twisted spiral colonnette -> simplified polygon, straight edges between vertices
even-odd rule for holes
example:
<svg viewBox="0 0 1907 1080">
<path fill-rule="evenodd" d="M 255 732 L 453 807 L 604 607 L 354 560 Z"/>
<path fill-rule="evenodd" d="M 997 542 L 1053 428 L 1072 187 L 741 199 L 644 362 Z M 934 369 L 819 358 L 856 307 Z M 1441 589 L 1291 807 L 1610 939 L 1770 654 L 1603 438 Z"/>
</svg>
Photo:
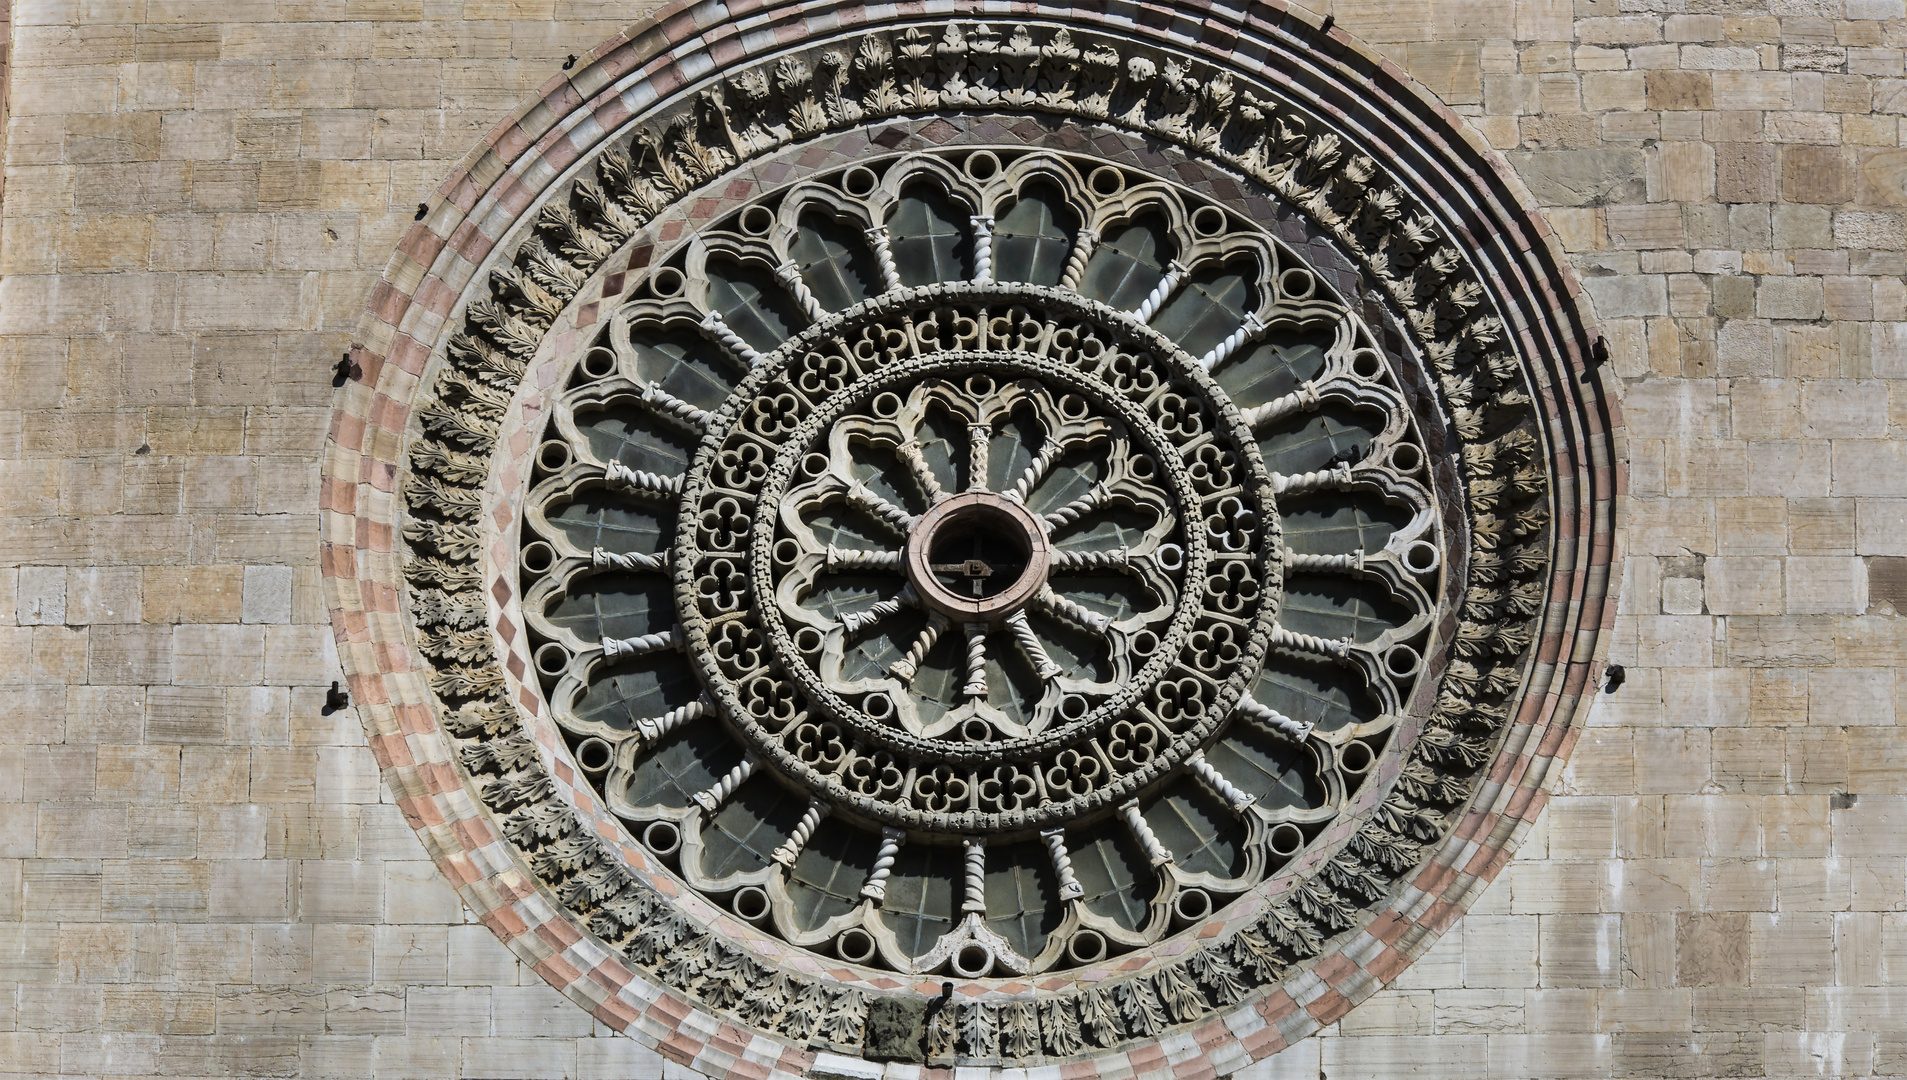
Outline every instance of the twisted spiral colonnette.
<svg viewBox="0 0 1907 1080">
<path fill-rule="evenodd" d="M 903 287 L 891 250 L 889 237 L 886 227 L 882 225 L 865 230 L 865 234 L 875 255 L 883 280 L 885 292 L 899 292 Z"/>
<path fill-rule="evenodd" d="M 995 220 L 989 215 L 975 215 L 970 219 L 974 234 L 973 241 L 973 250 L 976 269 L 974 279 L 978 282 L 992 281 L 992 228 Z"/>
<path fill-rule="evenodd" d="M 1122 805 L 1119 809 L 1124 820 L 1135 837 L 1146 851 L 1152 866 L 1156 867 L 1174 862 L 1174 856 L 1163 845 L 1141 812 L 1137 800 L 1132 800 Z"/>
<path fill-rule="evenodd" d="M 884 899 L 887 880 L 897 859 L 898 850 L 905 834 L 903 830 L 885 826 L 882 831 L 881 843 L 868 877 L 862 886 L 861 896 L 879 903 Z"/>
<path fill-rule="evenodd" d="M 933 647 L 941 633 L 951 625 L 951 621 L 943 614 L 936 611 L 931 614 L 928 621 L 902 658 L 889 667 L 889 672 L 904 684 L 911 682 L 925 656 Z"/>
<path fill-rule="evenodd" d="M 705 430 L 713 419 L 713 414 L 694 405 L 662 389 L 658 384 L 652 382 L 645 385 L 641 399 L 664 414 L 686 422 L 699 430 Z"/>
<path fill-rule="evenodd" d="M 787 840 L 775 849 L 771 856 L 776 863 L 791 869 L 819 823 L 830 809 L 826 804 L 817 799 L 811 799 Z"/>
<path fill-rule="evenodd" d="M 1058 287 L 1068 290 L 1076 290 L 1086 264 L 1098 242 L 1099 236 L 1097 231 L 1088 227 L 1083 227 L 1079 229 L 1076 241 L 1062 270 Z"/>
<path fill-rule="evenodd" d="M 756 350 L 731 327 L 727 323 L 718 311 L 710 311 L 705 316 L 701 324 L 703 328 L 712 334 L 718 342 L 744 363 L 752 367 L 760 362 L 761 354 Z"/>
<path fill-rule="evenodd" d="M 985 877 L 985 847 L 983 839 L 970 837 L 963 840 L 965 861 L 964 884 L 962 899 L 962 913 L 984 913 L 986 909 L 984 885 Z"/>
<path fill-rule="evenodd" d="M 988 693 L 986 669 L 987 658 L 986 649 L 987 627 L 981 623 L 969 623 L 964 627 L 967 636 L 966 651 L 967 679 L 962 692 L 966 696 L 985 699 Z"/>
<path fill-rule="evenodd" d="M 710 814 L 714 814 L 752 774 L 757 764 L 756 759 L 751 755 L 746 757 L 709 788 L 693 795 L 694 801 Z"/>
<path fill-rule="evenodd" d="M 597 545 L 591 552 L 591 568 L 597 570 L 614 569 L 624 571 L 666 573 L 669 568 L 670 558 L 668 550 L 652 554 L 636 553 L 612 553 Z"/>
<path fill-rule="evenodd" d="M 1084 896 L 1084 889 L 1078 881 L 1064 839 L 1064 829 L 1050 829 L 1042 832 L 1041 837 L 1047 847 L 1059 881 L 1059 896 L 1062 901 L 1078 900 Z"/>
</svg>

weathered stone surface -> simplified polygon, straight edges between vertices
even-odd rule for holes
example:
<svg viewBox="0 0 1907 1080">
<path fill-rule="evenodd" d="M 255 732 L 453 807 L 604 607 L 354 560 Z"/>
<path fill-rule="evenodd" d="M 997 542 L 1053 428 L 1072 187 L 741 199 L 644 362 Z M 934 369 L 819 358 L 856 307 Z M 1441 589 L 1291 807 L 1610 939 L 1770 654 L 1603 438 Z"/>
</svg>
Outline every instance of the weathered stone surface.
<svg viewBox="0 0 1907 1080">
<path fill-rule="evenodd" d="M 686 1077 L 689 1066 L 593 1025 L 461 909 L 376 777 L 354 709 L 320 715 L 335 663 L 318 588 L 316 514 L 335 363 L 416 204 L 538 87 L 641 13 L 642 5 L 389 3 L 19 6 L 14 27 L 0 314 L 9 403 L 0 413 L 0 469 L 11 542 L 0 579 L 0 644 L 10 689 L 0 713 L 0 982 L 0 1064 L 33 1074 Z M 1238 1075 L 1890 1076 L 1906 1070 L 1900 949 L 1907 639 L 1907 468 L 1897 451 L 1907 359 L 1901 0 L 1699 4 L 1338 0 L 1336 22 L 1445 96 L 1509 157 L 1577 261 L 1624 387 L 1628 463 L 1621 601 L 1610 659 L 1628 666 L 1626 685 L 1602 696 L 1545 816 L 1469 918 L 1345 1024 Z"/>
</svg>

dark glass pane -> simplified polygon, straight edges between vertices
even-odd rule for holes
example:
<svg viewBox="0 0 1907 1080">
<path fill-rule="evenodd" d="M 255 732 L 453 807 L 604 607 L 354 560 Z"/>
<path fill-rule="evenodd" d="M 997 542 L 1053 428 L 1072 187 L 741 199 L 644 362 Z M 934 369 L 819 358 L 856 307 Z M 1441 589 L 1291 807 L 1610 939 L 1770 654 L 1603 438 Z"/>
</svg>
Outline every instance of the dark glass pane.
<svg viewBox="0 0 1907 1080">
<path fill-rule="evenodd" d="M 930 950 L 939 938 L 951 930 L 956 921 L 956 882 L 963 880 L 962 850 L 955 847 L 904 843 L 898 854 L 881 907 L 885 924 L 897 936 L 902 951 L 909 956 L 917 956 Z"/>
<path fill-rule="evenodd" d="M 700 696 L 700 685 L 690 668 L 674 655 L 651 654 L 623 662 L 611 676 L 596 675 L 573 708 L 574 714 L 584 723 L 601 724 L 615 730 L 632 730 L 637 719 L 658 718 Z"/>
<path fill-rule="evenodd" d="M 702 871 L 713 879 L 758 870 L 769 865 L 772 852 L 785 841 L 808 803 L 766 775 L 756 775 L 738 789 L 703 829 Z"/>
<path fill-rule="evenodd" d="M 1024 500 L 1029 510 L 1042 515 L 1051 513 L 1086 495 L 1108 473 L 1106 448 L 1102 445 L 1069 449 L 1056 464 L 1050 467 L 1041 481 Z"/>
<path fill-rule="evenodd" d="M 633 469 L 677 477 L 685 472 L 696 445 L 695 439 L 674 425 L 659 421 L 651 411 L 634 403 L 615 403 L 603 409 L 578 410 L 575 420 L 584 440 L 599 461 L 617 460 Z"/>
<path fill-rule="evenodd" d="M 789 251 L 805 282 L 819 303 L 828 311 L 840 311 L 878 293 L 880 276 L 862 230 L 829 216 L 810 212 L 802 217 Z"/>
<path fill-rule="evenodd" d="M 1043 427 L 1029 413 L 1021 412 L 1011 417 L 1001 425 L 990 441 L 988 457 L 988 488 L 996 492 L 1011 491 L 1031 462 L 1035 451 L 1045 443 Z"/>
<path fill-rule="evenodd" d="M 1116 621 L 1126 619 L 1140 612 L 1151 610 L 1155 605 L 1148 592 L 1132 578 L 1115 574 L 1094 574 L 1079 572 L 1053 573 L 1048 582 L 1056 593 L 1090 610 L 1107 616 Z"/>
<path fill-rule="evenodd" d="M 1388 502 L 1362 492 L 1340 493 L 1318 493 L 1279 504 L 1286 545 L 1295 551 L 1306 554 L 1345 554 L 1361 549 L 1368 553 L 1379 551 L 1387 544 L 1393 533 L 1409 524 L 1412 514 L 1408 507 Z"/>
<path fill-rule="evenodd" d="M 603 573 L 575 579 L 571 592 L 557 600 L 546 612 L 551 622 L 574 633 L 585 642 L 594 642 L 606 637 L 621 639 L 651 633 L 666 632 L 674 626 L 676 617 L 671 583 L 660 574 Z"/>
<path fill-rule="evenodd" d="M 1258 800 L 1258 805 L 1274 811 L 1289 808 L 1312 809 L 1325 805 L 1326 793 L 1318 779 L 1316 760 L 1311 750 L 1250 723 L 1234 723 L 1218 741 L 1206 751 L 1207 760 L 1233 784 Z"/>
<path fill-rule="evenodd" d="M 1245 870 L 1245 830 L 1243 825 L 1222 801 L 1190 777 L 1184 777 L 1143 809 L 1143 816 L 1163 846 L 1174 855 L 1176 863 L 1185 872 L 1211 874 L 1218 877 L 1234 877 Z"/>
<path fill-rule="evenodd" d="M 1351 724 L 1369 721 L 1378 715 L 1379 707 L 1365 688 L 1360 674 L 1356 670 L 1326 658 L 1275 650 L 1251 693 L 1256 700 L 1301 723 L 1311 723 L 1324 732 L 1334 731 Z"/>
<path fill-rule="evenodd" d="M 1282 329 L 1273 331 L 1278 340 L 1260 342 L 1235 352 L 1213 372 L 1214 378 L 1241 409 L 1255 407 L 1293 392 L 1323 372 L 1326 351 L 1333 342 L 1333 335 L 1329 327 L 1319 327 L 1301 335 Z"/>
<path fill-rule="evenodd" d="M 970 216 L 945 195 L 923 184 L 909 189 L 903 195 L 889 224 L 890 246 L 900 279 L 909 287 L 944 281 L 970 280 L 973 275 L 972 253 L 967 223 Z"/>
<path fill-rule="evenodd" d="M 1101 301 L 1116 309 L 1131 310 L 1139 306 L 1162 279 L 1173 254 L 1165 220 L 1157 215 L 1144 215 L 1131 222 L 1112 228 L 1093 252 L 1082 275 L 1080 292 L 1089 298 Z"/>
<path fill-rule="evenodd" d="M 1410 609 L 1396 602 L 1382 584 L 1366 579 L 1320 574 L 1294 574 L 1285 578 L 1285 596 L 1279 619 L 1281 625 L 1295 632 L 1333 639 L 1348 637 L 1359 642 L 1370 641 L 1389 629 L 1402 625 L 1412 617 Z"/>
<path fill-rule="evenodd" d="M 631 332 L 631 342 L 637 357 L 637 376 L 646 383 L 655 383 L 672 395 L 705 410 L 714 410 L 725 400 L 741 377 L 742 370 L 726 351 L 696 336 L 678 332 L 663 333 L 640 327 Z"/>
<path fill-rule="evenodd" d="M 602 488 L 581 491 L 572 501 L 553 503 L 545 508 L 545 519 L 585 553 L 597 545 L 612 553 L 654 554 L 666 548 L 673 541 L 675 529 L 674 512 L 669 504 L 640 502 Z"/>
<path fill-rule="evenodd" d="M 1067 836 L 1077 880 L 1084 890 L 1084 902 L 1089 909 L 1128 929 L 1138 929 L 1148 921 L 1150 903 L 1158 888 L 1157 877 L 1141 847 L 1122 821 L 1104 821 L 1088 830 Z"/>
<path fill-rule="evenodd" d="M 682 808 L 690 804 L 693 794 L 705 790 L 741 760 L 742 751 L 716 724 L 687 724 L 675 730 L 637 765 L 624 792 L 627 802 L 638 807 Z"/>
<path fill-rule="evenodd" d="M 988 847 L 985 886 L 988 926 L 1003 937 L 1023 956 L 1033 957 L 1045 948 L 1047 938 L 1059 925 L 1065 910 L 1058 898 L 1058 883 L 1048 852 L 1043 844 L 1023 843 L 1013 846 Z"/>
<path fill-rule="evenodd" d="M 797 859 L 786 883 L 796 928 L 805 931 L 817 928 L 828 920 L 853 910 L 861 903 L 860 890 L 872 868 L 878 851 L 879 835 L 824 817 Z"/>
<path fill-rule="evenodd" d="M 793 302 L 768 273 L 724 260 L 711 260 L 708 264 L 708 295 L 711 306 L 752 347 L 761 353 L 771 351 L 806 324 Z"/>
<path fill-rule="evenodd" d="M 1250 282 L 1256 277 L 1252 264 L 1235 262 L 1221 268 L 1202 269 L 1189 277 L 1150 322 L 1154 328 L 1177 343 L 1194 358 L 1202 357 L 1243 324 L 1246 312 L 1254 307 Z"/>
<path fill-rule="evenodd" d="M 993 266 L 995 279 L 1053 285 L 1058 283 L 1077 235 L 1078 218 L 1059 191 L 1047 185 L 1032 185 L 996 223 L 994 230 Z"/>
<path fill-rule="evenodd" d="M 1288 418 L 1269 430 L 1261 432 L 1259 444 L 1266 466 L 1274 472 L 1291 475 L 1328 468 L 1333 460 L 1355 462 L 1362 459 L 1372 440 L 1382 430 L 1383 418 L 1378 412 L 1356 410 L 1333 404 L 1311 413 Z"/>
</svg>

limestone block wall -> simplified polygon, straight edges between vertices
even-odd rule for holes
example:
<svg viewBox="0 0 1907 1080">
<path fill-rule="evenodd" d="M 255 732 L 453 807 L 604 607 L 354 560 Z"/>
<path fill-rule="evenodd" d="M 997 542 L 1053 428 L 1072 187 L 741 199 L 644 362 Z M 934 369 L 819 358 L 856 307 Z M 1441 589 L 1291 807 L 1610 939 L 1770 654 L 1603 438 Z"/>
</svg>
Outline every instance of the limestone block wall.
<svg viewBox="0 0 1907 1080">
<path fill-rule="evenodd" d="M 0 244 L 0 705 L 0 1074 L 371 1077 L 656 1077 L 682 1070 L 593 1024 L 468 919 L 389 802 L 353 711 L 324 712 L 324 691 L 339 673 L 317 586 L 317 480 L 336 364 L 396 240 L 450 166 L 564 63 L 643 14 L 648 3 L 583 0 L 25 0 L 14 5 Z M 1907 681 L 1907 322 L 1907 7 L 1902 0 L 1321 0 L 1313 7 L 1377 47 L 1476 123 L 1542 201 L 1587 282 L 1623 385 L 1631 467 L 1616 653 L 1627 681 L 1601 701 L 1540 827 L 1470 915 L 1404 977 L 1329 1031 L 1255 1068 L 1265 1076 L 1853 1076 L 1907 1073 Z"/>
</svg>

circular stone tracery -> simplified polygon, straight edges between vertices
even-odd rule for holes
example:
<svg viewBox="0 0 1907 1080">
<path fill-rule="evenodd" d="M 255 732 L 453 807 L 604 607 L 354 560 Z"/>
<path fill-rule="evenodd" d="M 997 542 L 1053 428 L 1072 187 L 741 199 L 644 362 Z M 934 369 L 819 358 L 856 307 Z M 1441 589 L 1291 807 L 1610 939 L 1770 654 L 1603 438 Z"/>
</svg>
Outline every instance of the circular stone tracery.
<svg viewBox="0 0 1907 1080">
<path fill-rule="evenodd" d="M 771 1038 L 871 1053 L 937 982 L 898 983 L 870 967 L 980 979 L 897 1051 L 942 1064 L 1074 1059 L 1220 1015 L 1234 1034 L 1276 1024 L 1248 1046 L 1197 1036 L 1223 1071 L 1311 1030 L 1357 1000 L 1421 950 L 1445 918 L 1415 888 L 1463 906 L 1460 873 L 1500 848 L 1563 732 L 1593 639 L 1605 552 L 1579 539 L 1606 530 L 1604 423 L 1567 360 L 1588 338 L 1533 297 L 1553 252 L 1511 213 L 1469 152 L 1395 141 L 1396 177 L 1345 138 L 1392 130 L 1382 74 L 1335 131 L 1317 109 L 1323 55 L 1291 50 L 1276 91 L 1233 58 L 1292 49 L 1310 30 L 1243 20 L 1225 56 L 1143 27 L 1102 35 L 1093 16 L 1028 9 L 1029 26 L 897 25 L 825 41 L 761 35 L 705 82 L 596 147 L 553 189 L 551 172 L 520 174 L 551 197 L 503 244 L 429 368 L 401 342 L 391 356 L 423 380 L 412 429 L 337 465 L 369 511 L 327 537 L 357 537 L 366 583 L 385 580 L 378 542 L 400 530 L 414 677 L 396 669 L 387 619 L 361 619 L 376 590 L 333 592 L 348 672 L 389 674 L 391 693 L 357 683 L 374 733 L 404 731 L 424 779 L 378 742 L 402 798 L 443 788 L 434 730 L 411 703 L 434 700 L 480 815 L 437 798 L 412 819 L 457 822 L 425 836 L 433 852 L 503 836 L 481 865 L 516 860 L 559 906 L 560 961 L 613 989 L 609 1007 L 674 995 L 759 1033 L 749 1054 L 772 1060 Z M 905 573 L 911 524 L 932 511 L 890 481 L 888 531 L 849 485 L 818 520 L 780 511 L 834 472 L 836 421 L 881 418 L 856 380 L 956 387 L 976 368 L 1012 367 L 1054 404 L 1076 394 L 1156 466 L 1134 520 L 1048 539 L 1048 583 L 1020 608 L 961 625 L 894 690 L 894 652 L 858 673 L 831 666 L 892 620 L 940 614 Z M 811 343 L 857 320 L 987 303 L 1086 324 L 1163 381 L 1131 394 L 1132 363 L 1042 368 L 1039 351 L 945 338 L 932 353 L 942 371 L 861 370 L 853 351 L 813 366 Z M 1114 673 L 1040 711 L 1049 683 L 1011 621 L 1067 578 L 1069 560 L 1162 601 L 1100 610 Z M 796 535 L 805 528 L 851 561 L 891 563 L 884 588 L 831 592 Z M 507 928 L 525 880 L 467 875 L 473 907 Z M 969 640 L 1035 677 L 987 669 L 987 695 L 965 694 Z M 1261 490 L 1215 508 L 1193 480 L 1247 471 Z M 983 548 L 933 580 L 987 593 L 994 562 Z M 1212 457 L 1181 429 L 1186 401 L 1213 404 Z M 1554 580 L 1548 648 L 1568 669 L 1530 662 L 1529 643 Z M 377 510 L 399 444 L 403 518 L 380 527 Z M 488 525 L 521 498 L 523 546 L 504 548 Z M 1061 667 L 1094 657 L 1053 643 L 1097 619 L 1032 638 Z M 411 403 L 406 376 L 366 355 L 387 401 Z M 1047 428 L 1033 422 L 998 430 L 1033 462 Z M 875 492 L 911 465 L 857 468 L 844 478 Z M 1534 423 L 1528 371 L 1562 410 Z M 540 449 L 522 425 L 542 404 L 553 418 Z M 1077 980 L 1003 981 L 987 976 L 1064 969 Z M 1449 229 L 1510 244 L 1459 252 Z M 1156 1072 L 1123 1052 L 1098 1070 Z M 1492 761 L 1517 787 L 1474 786 Z M 942 761 L 925 775 L 894 760 L 911 752 Z M 1548 537 L 1551 481 L 1567 531 Z"/>
</svg>

